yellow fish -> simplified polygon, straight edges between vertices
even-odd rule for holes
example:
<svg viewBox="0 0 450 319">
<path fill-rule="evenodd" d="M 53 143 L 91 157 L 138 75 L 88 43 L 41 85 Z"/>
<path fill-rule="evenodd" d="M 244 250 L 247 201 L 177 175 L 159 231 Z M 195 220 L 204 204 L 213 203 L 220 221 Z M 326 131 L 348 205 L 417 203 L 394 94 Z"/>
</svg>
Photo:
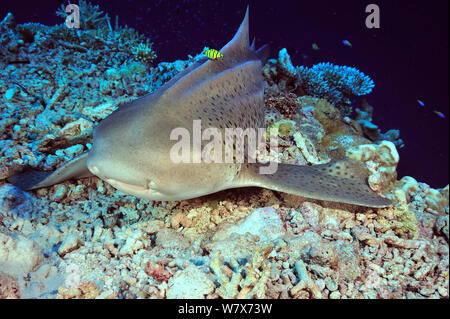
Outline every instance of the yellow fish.
<svg viewBox="0 0 450 319">
<path fill-rule="evenodd" d="M 204 53 L 207 57 L 213 60 L 215 60 L 223 57 L 223 54 L 217 50 L 213 49 L 209 49 L 204 52 Z"/>
</svg>

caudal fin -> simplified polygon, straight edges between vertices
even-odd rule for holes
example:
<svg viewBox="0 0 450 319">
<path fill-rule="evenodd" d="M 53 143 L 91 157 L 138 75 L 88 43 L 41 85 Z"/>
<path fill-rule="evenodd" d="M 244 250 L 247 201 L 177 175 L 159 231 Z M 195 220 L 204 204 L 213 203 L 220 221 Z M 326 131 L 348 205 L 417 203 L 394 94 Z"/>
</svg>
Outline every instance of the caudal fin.
<svg viewBox="0 0 450 319">
<path fill-rule="evenodd" d="M 284 164 L 278 164 L 278 170 L 273 174 L 259 174 L 258 164 L 249 167 L 248 178 L 254 186 L 258 186 L 274 190 L 314 199 L 345 203 L 371 207 L 385 207 L 391 204 L 390 200 L 376 194 L 369 186 L 367 182 L 369 172 L 363 163 L 351 160 L 339 160 L 325 164 L 310 166 L 303 166 Z"/>
<path fill-rule="evenodd" d="M 49 186 L 60 183 L 66 180 L 71 179 L 84 178 L 93 176 L 88 169 L 86 164 L 88 152 L 86 152 L 69 161 L 53 172 L 40 171 L 34 170 L 27 170 L 20 174 L 9 177 L 7 180 L 16 186 L 24 190 L 30 190 Z"/>
</svg>

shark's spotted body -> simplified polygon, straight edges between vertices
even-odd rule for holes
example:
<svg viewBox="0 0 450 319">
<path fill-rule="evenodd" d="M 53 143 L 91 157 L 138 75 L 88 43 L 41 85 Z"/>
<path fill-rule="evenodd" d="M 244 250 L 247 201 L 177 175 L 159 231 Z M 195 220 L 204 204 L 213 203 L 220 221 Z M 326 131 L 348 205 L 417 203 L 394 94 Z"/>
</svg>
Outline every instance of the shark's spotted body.
<svg viewBox="0 0 450 319">
<path fill-rule="evenodd" d="M 24 189 L 32 189 L 49 186 L 71 178 L 82 178 L 94 174 L 125 193 L 153 200 L 177 200 L 193 198 L 230 188 L 249 186 L 257 186 L 317 199 L 375 207 L 389 206 L 390 201 L 374 193 L 367 184 L 367 171 L 362 163 L 344 160 L 316 166 L 302 166 L 279 164 L 275 174 L 259 175 L 258 164 L 242 163 L 173 163 L 170 158 L 170 149 L 176 141 L 169 140 L 170 133 L 174 128 L 182 127 L 192 130 L 193 120 L 200 119 L 204 128 L 213 127 L 223 130 L 227 128 L 262 128 L 264 121 L 264 90 L 260 57 L 265 51 L 256 51 L 249 45 L 248 22 L 248 9 L 244 19 L 234 38 L 220 50 L 223 54 L 220 60 L 210 60 L 206 57 L 180 73 L 152 94 L 143 97 L 121 107 L 102 121 L 95 129 L 92 149 L 67 163 L 53 173 L 35 172 L 14 176 L 10 180 Z"/>
</svg>

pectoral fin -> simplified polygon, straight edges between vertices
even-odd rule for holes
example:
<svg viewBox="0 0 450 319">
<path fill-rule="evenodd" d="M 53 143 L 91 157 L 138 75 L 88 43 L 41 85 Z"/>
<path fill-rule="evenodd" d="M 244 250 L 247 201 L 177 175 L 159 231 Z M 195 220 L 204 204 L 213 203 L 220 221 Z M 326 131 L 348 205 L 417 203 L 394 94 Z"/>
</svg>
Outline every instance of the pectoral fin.
<svg viewBox="0 0 450 319">
<path fill-rule="evenodd" d="M 24 190 L 30 190 L 49 186 L 60 183 L 66 180 L 73 179 L 79 179 L 94 176 L 88 169 L 86 165 L 88 153 L 87 151 L 64 164 L 55 171 L 51 172 L 32 170 L 26 170 L 25 172 L 12 176 L 7 180 L 11 183 Z"/>
<path fill-rule="evenodd" d="M 325 164 L 310 166 L 301 166 L 285 164 L 278 164 L 278 168 L 274 174 L 259 174 L 259 164 L 250 165 L 247 171 L 249 184 L 309 198 L 372 207 L 385 207 L 390 205 L 391 201 L 375 193 L 369 186 L 367 182 L 369 172 L 363 163 L 351 160 L 339 160 Z"/>
</svg>

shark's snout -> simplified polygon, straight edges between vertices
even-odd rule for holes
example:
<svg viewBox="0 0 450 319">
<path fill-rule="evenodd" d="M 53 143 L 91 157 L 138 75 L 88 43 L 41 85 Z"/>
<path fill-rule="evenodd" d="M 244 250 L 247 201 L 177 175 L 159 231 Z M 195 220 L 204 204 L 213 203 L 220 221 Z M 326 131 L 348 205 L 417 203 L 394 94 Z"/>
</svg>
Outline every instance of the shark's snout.
<svg viewBox="0 0 450 319">
<path fill-rule="evenodd" d="M 91 173 L 97 176 L 99 176 L 100 172 L 98 168 L 94 165 L 88 165 L 88 168 Z"/>
<path fill-rule="evenodd" d="M 98 167 L 98 163 L 96 163 L 95 158 L 94 150 L 91 150 L 88 155 L 87 162 L 87 166 L 90 172 L 98 177 L 103 178 L 99 168 Z"/>
<path fill-rule="evenodd" d="M 111 153 L 105 153 L 100 150 L 93 147 L 89 153 L 87 161 L 87 166 L 90 172 L 98 177 L 114 186 L 118 185 L 123 186 L 121 188 L 127 188 L 143 190 L 149 189 L 148 182 L 136 173 L 134 168 L 127 165 L 125 161 L 118 157 L 111 156 Z"/>
<path fill-rule="evenodd" d="M 140 175 L 133 174 L 134 171 L 132 167 L 127 167 L 121 162 L 119 158 L 115 158 L 108 160 L 107 154 L 104 154 L 97 149 L 92 148 L 87 159 L 87 166 L 90 172 L 114 187 L 126 193 L 143 198 L 164 200 L 168 198 L 158 191 L 158 186 L 155 181 L 144 177 Z"/>
</svg>

